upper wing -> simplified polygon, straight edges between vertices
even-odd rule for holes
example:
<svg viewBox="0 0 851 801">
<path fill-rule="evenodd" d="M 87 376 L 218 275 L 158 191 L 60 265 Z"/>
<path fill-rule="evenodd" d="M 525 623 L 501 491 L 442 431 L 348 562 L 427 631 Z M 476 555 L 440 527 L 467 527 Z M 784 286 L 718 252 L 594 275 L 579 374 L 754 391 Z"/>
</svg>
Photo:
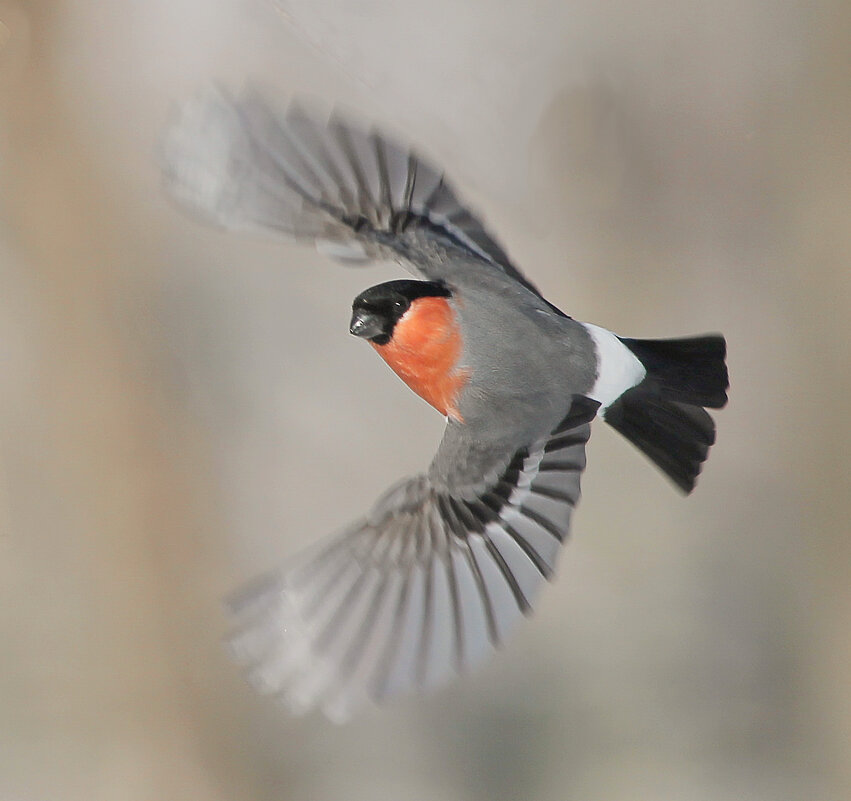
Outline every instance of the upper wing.
<svg viewBox="0 0 851 801">
<path fill-rule="evenodd" d="M 394 258 L 430 280 L 452 280 L 472 264 L 500 271 L 539 295 L 534 286 L 512 265 L 507 256 L 475 216 L 458 201 L 442 174 L 409 150 L 395 144 L 375 131 L 367 133 L 334 114 L 327 122 L 294 103 L 279 113 L 256 91 L 248 90 L 234 98 L 213 87 L 183 105 L 166 131 L 161 145 L 165 185 L 174 197 L 219 225 L 231 228 L 254 227 L 271 229 L 314 242 L 322 252 L 352 264 L 378 258 Z"/>
<path fill-rule="evenodd" d="M 439 490 L 424 476 L 404 481 L 385 494 L 366 517 L 340 535 L 324 541 L 291 566 L 247 590 L 232 604 L 239 624 L 231 645 L 237 660 L 247 666 L 249 678 L 259 690 L 278 696 L 299 713 L 320 706 L 331 718 L 344 719 L 364 705 L 400 693 L 433 687 L 480 664 L 504 639 L 523 614 L 528 614 L 545 579 L 552 577 L 560 547 L 568 532 L 572 511 L 578 499 L 590 428 L 587 420 L 598 404 L 592 410 L 572 411 L 550 435 L 502 460 L 503 466 L 480 492 Z"/>
</svg>

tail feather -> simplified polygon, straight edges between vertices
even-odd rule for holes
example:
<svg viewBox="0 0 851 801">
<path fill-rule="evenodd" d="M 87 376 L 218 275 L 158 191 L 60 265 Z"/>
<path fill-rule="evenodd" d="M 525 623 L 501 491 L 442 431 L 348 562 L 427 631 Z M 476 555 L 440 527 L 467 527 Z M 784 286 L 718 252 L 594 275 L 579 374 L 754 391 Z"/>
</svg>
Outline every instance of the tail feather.
<svg viewBox="0 0 851 801">
<path fill-rule="evenodd" d="M 704 407 L 721 408 L 727 403 L 728 374 L 725 362 L 726 346 L 723 336 L 716 334 L 682 339 L 656 340 L 621 339 L 643 364 L 647 372 L 641 383 L 625 392 L 605 410 L 604 419 L 644 453 L 685 493 L 691 492 L 715 438 L 715 423 Z"/>
<path fill-rule="evenodd" d="M 623 342 L 642 363 L 659 387 L 662 397 L 669 400 L 711 408 L 722 408 L 727 402 L 728 375 L 725 362 L 726 344 L 724 337 L 717 333 L 686 338 L 650 340 L 621 338 Z"/>
</svg>

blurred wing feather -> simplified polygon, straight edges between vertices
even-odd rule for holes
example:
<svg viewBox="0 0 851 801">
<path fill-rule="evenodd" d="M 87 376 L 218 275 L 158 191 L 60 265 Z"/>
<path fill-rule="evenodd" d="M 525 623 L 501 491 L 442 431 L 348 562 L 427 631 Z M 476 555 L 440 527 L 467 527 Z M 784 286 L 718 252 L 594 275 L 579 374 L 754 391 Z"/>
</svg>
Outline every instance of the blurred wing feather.
<svg viewBox="0 0 851 801">
<path fill-rule="evenodd" d="M 489 486 L 476 498 L 436 487 L 424 476 L 402 481 L 382 496 L 366 519 L 311 549 L 279 573 L 248 589 L 232 605 L 239 626 L 230 643 L 236 659 L 247 667 L 249 679 L 261 691 L 278 696 L 299 713 L 319 706 L 333 719 L 345 719 L 364 705 L 403 693 L 437 687 L 457 673 L 472 670 L 482 663 L 531 609 L 544 582 L 553 576 L 560 546 L 569 531 L 571 516 L 579 497 L 579 477 L 584 467 L 589 424 L 568 416 L 568 428 L 558 427 L 550 436 L 511 455 Z"/>
<path fill-rule="evenodd" d="M 336 112 L 326 121 L 296 102 L 279 112 L 256 90 L 249 89 L 234 98 L 219 88 L 210 88 L 187 102 L 177 111 L 162 140 L 161 155 L 165 186 L 174 198 L 209 221 L 224 227 L 268 229 L 314 243 L 322 252 L 348 264 L 388 258 L 400 261 L 416 273 L 432 280 L 458 280 L 473 266 L 501 272 L 537 294 L 537 290 L 515 267 L 476 216 L 460 202 L 442 174 L 413 152 L 374 131 L 368 133 Z"/>
</svg>

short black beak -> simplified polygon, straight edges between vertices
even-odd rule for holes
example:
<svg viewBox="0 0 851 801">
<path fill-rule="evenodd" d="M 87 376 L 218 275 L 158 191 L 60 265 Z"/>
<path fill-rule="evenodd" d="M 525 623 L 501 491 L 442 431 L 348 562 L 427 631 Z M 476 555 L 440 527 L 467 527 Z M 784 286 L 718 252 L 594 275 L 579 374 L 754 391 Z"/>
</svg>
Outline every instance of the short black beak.
<svg viewBox="0 0 851 801">
<path fill-rule="evenodd" d="M 379 335 L 383 332 L 383 324 L 378 316 L 369 312 L 362 310 L 354 310 L 352 316 L 350 324 L 350 334 L 367 339 L 371 339 Z"/>
</svg>

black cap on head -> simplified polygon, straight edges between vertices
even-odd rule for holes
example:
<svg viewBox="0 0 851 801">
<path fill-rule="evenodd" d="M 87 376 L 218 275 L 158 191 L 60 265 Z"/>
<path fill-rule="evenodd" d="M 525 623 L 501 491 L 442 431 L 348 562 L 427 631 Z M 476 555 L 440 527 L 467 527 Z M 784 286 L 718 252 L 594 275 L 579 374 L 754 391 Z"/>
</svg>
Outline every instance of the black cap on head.
<svg viewBox="0 0 851 801">
<path fill-rule="evenodd" d="M 350 325 L 350 333 L 381 345 L 385 345 L 391 340 L 394 327 L 415 300 L 424 297 L 449 297 L 451 293 L 445 284 L 437 282 L 406 280 L 396 280 L 377 285 L 366 290 L 357 296 L 352 305 L 353 312 Z"/>
</svg>

